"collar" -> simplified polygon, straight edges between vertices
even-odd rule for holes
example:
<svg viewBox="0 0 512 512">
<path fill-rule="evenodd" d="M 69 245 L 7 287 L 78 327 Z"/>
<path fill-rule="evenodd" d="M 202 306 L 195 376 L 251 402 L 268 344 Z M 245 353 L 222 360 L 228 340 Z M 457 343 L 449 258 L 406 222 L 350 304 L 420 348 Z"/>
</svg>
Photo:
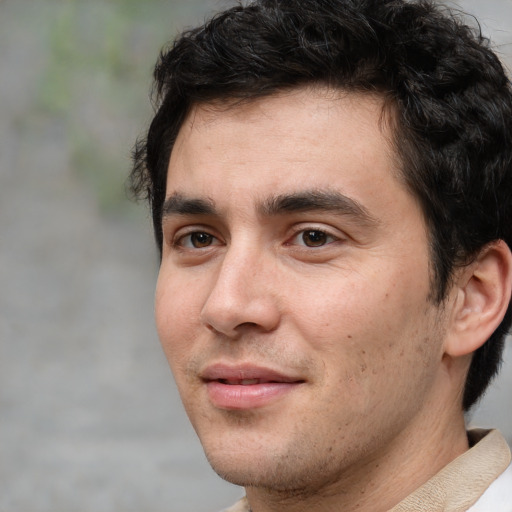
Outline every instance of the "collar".
<svg viewBox="0 0 512 512">
<path fill-rule="evenodd" d="M 497 430 L 489 430 L 475 429 L 468 432 L 469 441 L 473 446 L 446 466 L 438 473 L 392 509 L 390 512 L 464 512 L 478 500 L 485 491 L 498 476 L 505 471 L 511 460 L 510 450 L 505 440 Z"/>
</svg>

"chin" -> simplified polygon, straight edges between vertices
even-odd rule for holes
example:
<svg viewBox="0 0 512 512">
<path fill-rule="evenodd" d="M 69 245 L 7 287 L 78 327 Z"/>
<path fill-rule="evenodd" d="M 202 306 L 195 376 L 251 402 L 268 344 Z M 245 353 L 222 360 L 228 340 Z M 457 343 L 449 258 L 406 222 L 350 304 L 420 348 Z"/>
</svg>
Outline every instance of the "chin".
<svg viewBox="0 0 512 512">
<path fill-rule="evenodd" d="M 281 451 L 270 449 L 264 446 L 253 447 L 252 452 L 247 444 L 242 448 L 238 449 L 209 450 L 205 448 L 206 457 L 213 469 L 222 479 L 239 486 L 261 488 L 269 491 L 290 495 L 313 492 L 330 480 L 337 471 L 333 468 L 337 465 L 328 455 L 322 460 L 301 457 L 300 452 L 287 450 L 282 447 Z"/>
<path fill-rule="evenodd" d="M 297 478 L 290 479 L 289 475 L 284 474 L 271 467 L 266 469 L 257 466 L 251 465 L 251 462 L 247 462 L 235 468 L 231 463 L 228 468 L 222 464 L 211 464 L 214 471 L 223 479 L 235 485 L 246 488 L 251 487 L 286 493 L 295 492 L 300 485 Z"/>
<path fill-rule="evenodd" d="M 249 464 L 235 468 L 231 466 L 227 467 L 221 464 L 211 463 L 211 466 L 217 475 L 224 480 L 232 484 L 246 488 L 247 487 L 267 487 L 268 483 L 266 479 L 262 478 L 261 472 L 249 467 Z"/>
<path fill-rule="evenodd" d="M 218 446 L 214 449 L 210 449 L 206 443 L 202 443 L 208 461 L 215 472 L 223 479 L 233 484 L 245 487 L 249 486 L 266 487 L 275 475 L 271 475 L 277 464 L 277 459 L 269 455 L 269 450 L 262 447 L 255 447 L 252 451 L 246 442 L 244 447 L 238 446 L 232 446 L 228 447 L 224 444 L 222 447 Z"/>
</svg>

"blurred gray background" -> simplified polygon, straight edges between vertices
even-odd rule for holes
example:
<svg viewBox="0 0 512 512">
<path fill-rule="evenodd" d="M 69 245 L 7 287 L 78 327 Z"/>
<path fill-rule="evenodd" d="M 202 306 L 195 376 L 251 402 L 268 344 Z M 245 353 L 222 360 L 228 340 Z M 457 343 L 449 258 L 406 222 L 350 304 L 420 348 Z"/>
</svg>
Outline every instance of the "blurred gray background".
<svg viewBox="0 0 512 512">
<path fill-rule="evenodd" d="M 147 209 L 128 203 L 124 190 L 131 145 L 152 117 L 148 97 L 151 70 L 160 47 L 182 28 L 202 20 L 206 14 L 227 4 L 219 1 L 181 0 L 0 0 L 0 512 L 161 512 L 212 512 L 230 505 L 243 491 L 220 480 L 210 469 L 182 408 L 153 326 L 153 288 L 158 270 Z M 503 372 L 472 418 L 473 425 L 498 426 L 512 442 L 512 343 L 508 339 Z M 486 34 L 490 35 L 508 69 L 512 69 L 512 0 L 466 0 L 457 5 L 477 15 Z"/>
</svg>

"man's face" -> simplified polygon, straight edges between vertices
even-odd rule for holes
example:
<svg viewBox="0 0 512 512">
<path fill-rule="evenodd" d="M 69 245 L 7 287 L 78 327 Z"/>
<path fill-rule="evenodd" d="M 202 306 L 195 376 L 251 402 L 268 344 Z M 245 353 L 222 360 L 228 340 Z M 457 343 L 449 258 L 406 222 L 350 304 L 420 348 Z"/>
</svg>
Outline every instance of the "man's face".
<svg viewBox="0 0 512 512">
<path fill-rule="evenodd" d="M 429 252 L 425 224 L 417 201 L 400 182 L 380 99 L 367 95 L 304 88 L 235 106 L 217 105 L 199 106 L 190 113 L 179 134 L 170 160 L 163 220 L 163 254 L 156 295 L 156 326 L 188 414 L 215 471 L 233 483 L 289 490 L 335 483 L 343 473 L 361 471 L 385 456 L 390 447 L 414 445 L 436 401 L 441 371 L 443 316 L 429 301 Z"/>
</svg>

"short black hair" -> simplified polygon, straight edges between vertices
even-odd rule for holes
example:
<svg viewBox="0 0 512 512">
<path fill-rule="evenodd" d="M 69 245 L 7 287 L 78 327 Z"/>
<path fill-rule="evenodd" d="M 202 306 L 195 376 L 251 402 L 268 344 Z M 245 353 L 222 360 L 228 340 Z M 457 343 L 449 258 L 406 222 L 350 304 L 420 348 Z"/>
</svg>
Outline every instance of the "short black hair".
<svg viewBox="0 0 512 512">
<path fill-rule="evenodd" d="M 157 245 L 162 250 L 161 212 L 165 196 L 167 169 L 173 145 L 185 117 L 194 105 L 220 100 L 246 101 L 303 85 L 325 85 L 343 90 L 381 94 L 393 111 L 394 146 L 399 157 L 401 176 L 421 205 L 429 231 L 432 269 L 431 299 L 440 305 L 445 298 L 455 269 L 470 262 L 487 244 L 500 239 L 512 247 L 512 89 L 504 69 L 478 26 L 469 27 L 464 16 L 429 0 L 257 0 L 246 5 L 239 4 L 216 15 L 201 26 L 181 34 L 171 46 L 162 51 L 154 71 L 154 100 L 156 113 L 147 134 L 139 139 L 134 149 L 130 185 L 135 196 L 149 199 Z M 463 406 L 466 411 L 477 401 L 499 369 L 506 335 L 512 320 L 510 303 L 504 320 L 486 343 L 474 353 L 464 391 Z"/>
</svg>

